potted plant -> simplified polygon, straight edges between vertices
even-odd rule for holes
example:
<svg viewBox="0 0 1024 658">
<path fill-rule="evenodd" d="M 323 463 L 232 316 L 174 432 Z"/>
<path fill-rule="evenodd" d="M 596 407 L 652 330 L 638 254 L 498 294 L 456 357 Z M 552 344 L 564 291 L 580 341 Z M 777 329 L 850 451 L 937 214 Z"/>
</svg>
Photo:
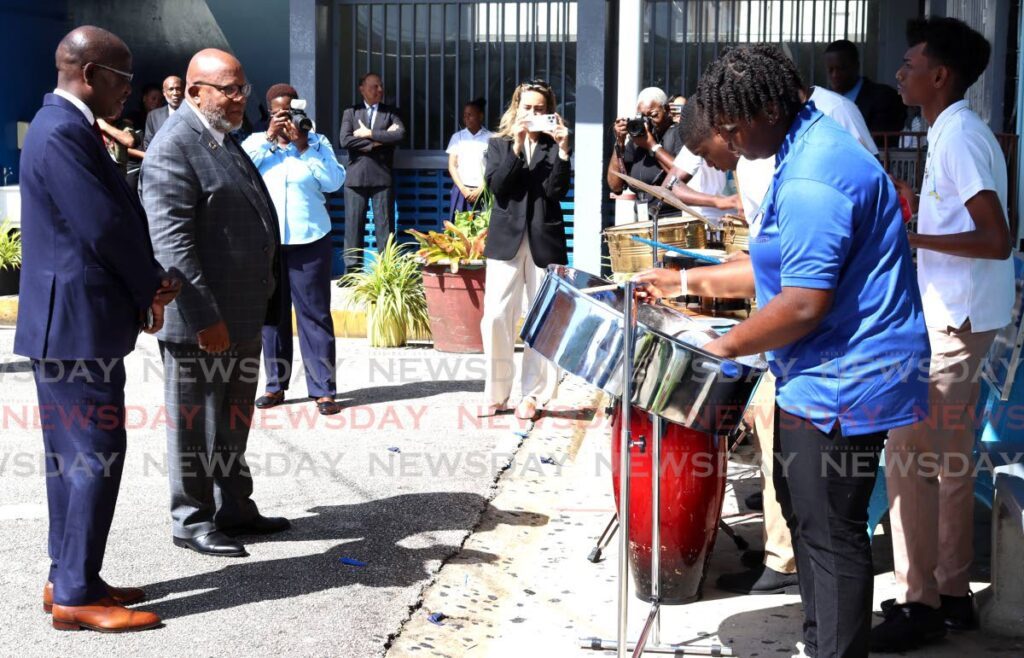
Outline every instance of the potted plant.
<svg viewBox="0 0 1024 658">
<path fill-rule="evenodd" d="M 20 273 L 22 258 L 22 248 L 20 231 L 11 227 L 10 220 L 5 220 L 0 226 L 0 295 L 8 295 L 19 294 Z"/>
<path fill-rule="evenodd" d="M 399 347 L 404 345 L 410 337 L 428 335 L 429 325 L 419 265 L 409 250 L 409 245 L 396 244 L 393 233 L 389 238 L 383 250 L 375 254 L 365 249 L 364 269 L 345 274 L 337 284 L 350 289 L 349 302 L 363 307 L 367 315 L 367 334 L 372 347 Z"/>
<path fill-rule="evenodd" d="M 446 221 L 442 232 L 432 231 L 425 234 L 414 230 L 407 231 L 416 238 L 420 247 L 416 255 L 423 272 L 423 283 L 435 349 L 444 352 L 467 353 L 482 353 L 483 346 L 480 326 L 483 314 L 485 268 L 484 249 L 493 197 L 485 187 L 478 202 L 483 201 L 483 208 L 456 213 L 454 222 Z"/>
</svg>

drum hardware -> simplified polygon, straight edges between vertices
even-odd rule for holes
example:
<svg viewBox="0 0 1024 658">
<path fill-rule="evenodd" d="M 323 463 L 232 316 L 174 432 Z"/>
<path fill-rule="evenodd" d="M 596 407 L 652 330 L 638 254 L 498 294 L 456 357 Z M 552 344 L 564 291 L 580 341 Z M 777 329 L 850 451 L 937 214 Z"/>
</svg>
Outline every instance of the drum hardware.
<svg viewBox="0 0 1024 658">
<path fill-rule="evenodd" d="M 705 655 L 733 655 L 722 646 L 665 646 L 660 643 L 660 605 L 691 601 L 705 574 L 706 561 L 716 536 L 724 491 L 724 472 L 719 461 L 709 476 L 699 476 L 692 467 L 681 471 L 697 491 L 696 505 L 703 505 L 704 526 L 688 535 L 703 542 L 699 550 L 691 552 L 689 543 L 680 544 L 677 551 L 666 553 L 685 572 L 680 585 L 667 580 L 668 589 L 662 589 L 661 467 L 651 468 L 650 515 L 637 514 L 638 523 L 651 522 L 649 565 L 641 564 L 636 552 L 637 538 L 630 536 L 631 462 L 635 455 L 660 466 L 663 452 L 663 425 L 672 432 L 672 454 L 684 456 L 714 453 L 723 457 L 726 445 L 723 435 L 734 428 L 764 367 L 713 356 L 679 337 L 688 332 L 707 328 L 664 304 L 636 303 L 637 285 L 630 281 L 615 289 L 585 295 L 580 291 L 605 286 L 610 282 L 566 266 L 551 265 L 523 325 L 521 335 L 527 345 L 563 369 L 619 398 L 618 465 L 619 578 L 617 638 L 614 644 L 595 638 L 581 640 L 584 648 L 614 648 L 622 658 L 630 648 L 636 658 L 647 650 L 658 653 Z M 649 584 L 651 609 L 637 643 L 626 643 L 631 560 L 641 588 Z M 633 450 L 634 436 L 651 446 L 642 453 Z M 602 534 L 607 542 L 614 524 L 610 522 Z M 635 430 L 633 424 L 649 423 L 650 429 Z M 671 579 L 675 574 L 671 569 L 664 574 Z"/>
</svg>

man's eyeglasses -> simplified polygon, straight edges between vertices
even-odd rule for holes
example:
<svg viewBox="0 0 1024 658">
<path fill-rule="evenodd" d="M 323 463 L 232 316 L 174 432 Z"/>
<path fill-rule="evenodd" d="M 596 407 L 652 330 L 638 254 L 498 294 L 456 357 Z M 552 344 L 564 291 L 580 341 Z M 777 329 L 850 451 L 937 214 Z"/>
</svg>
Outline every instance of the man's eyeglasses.
<svg viewBox="0 0 1024 658">
<path fill-rule="evenodd" d="M 102 64 L 94 62 L 87 63 L 99 68 L 107 70 L 114 73 L 124 79 L 128 83 L 132 82 L 134 75 L 133 73 L 127 72 Z"/>
<path fill-rule="evenodd" d="M 236 84 L 222 85 L 218 85 L 211 83 L 200 81 L 196 81 L 191 84 L 213 87 L 218 90 L 228 98 L 232 100 L 241 100 L 249 97 L 252 87 L 250 83 L 245 83 L 241 85 Z"/>
</svg>

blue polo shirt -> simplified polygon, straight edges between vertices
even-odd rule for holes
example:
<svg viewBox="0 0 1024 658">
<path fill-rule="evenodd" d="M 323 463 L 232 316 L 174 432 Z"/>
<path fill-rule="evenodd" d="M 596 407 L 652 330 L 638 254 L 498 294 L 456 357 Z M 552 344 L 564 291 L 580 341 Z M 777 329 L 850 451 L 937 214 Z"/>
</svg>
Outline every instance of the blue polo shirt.
<svg viewBox="0 0 1024 658">
<path fill-rule="evenodd" d="M 808 335 L 769 354 L 770 369 L 778 377 L 777 402 L 787 412 L 811 421 L 820 431 L 830 432 L 838 421 L 844 436 L 877 432 L 920 421 L 927 413 L 929 346 L 920 296 L 895 188 L 876 159 L 847 132 L 808 103 L 799 112 L 776 157 L 777 169 L 760 211 L 751 224 L 750 249 L 759 304 L 765 306 L 786 286 L 834 291 L 833 304 L 821 323 Z"/>
</svg>

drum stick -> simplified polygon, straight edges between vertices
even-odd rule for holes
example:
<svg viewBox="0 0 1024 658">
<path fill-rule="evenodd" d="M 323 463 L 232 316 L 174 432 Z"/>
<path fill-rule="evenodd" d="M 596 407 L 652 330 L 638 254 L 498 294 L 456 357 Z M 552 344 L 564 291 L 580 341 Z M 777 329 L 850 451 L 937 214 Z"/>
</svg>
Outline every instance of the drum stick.
<svg viewBox="0 0 1024 658">
<path fill-rule="evenodd" d="M 663 243 L 649 240 L 640 236 L 630 236 L 632 240 L 637 241 L 650 246 L 656 246 L 659 248 L 686 256 L 696 260 L 713 264 L 720 264 L 724 262 L 723 259 L 687 250 Z"/>
</svg>

